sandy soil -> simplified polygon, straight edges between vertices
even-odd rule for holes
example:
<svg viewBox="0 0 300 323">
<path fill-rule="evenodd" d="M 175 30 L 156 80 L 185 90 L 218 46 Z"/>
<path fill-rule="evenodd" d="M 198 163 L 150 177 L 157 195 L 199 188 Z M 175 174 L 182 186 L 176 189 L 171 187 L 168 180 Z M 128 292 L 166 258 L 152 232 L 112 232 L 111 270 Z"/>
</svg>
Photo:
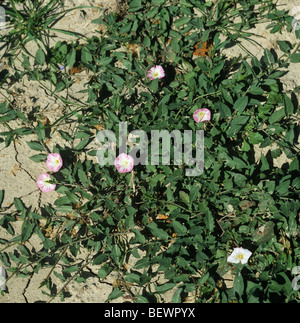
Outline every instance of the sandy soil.
<svg viewBox="0 0 300 323">
<path fill-rule="evenodd" d="M 36 164 L 28 158 L 34 154 L 25 142 L 35 140 L 34 136 L 27 136 L 4 149 L 4 143 L 0 143 L 0 189 L 5 189 L 6 193 L 3 205 L 8 206 L 12 204 L 14 197 L 21 197 L 26 206 L 30 206 L 34 209 L 38 209 L 43 205 L 51 203 L 56 200 L 59 195 L 56 191 L 45 194 L 42 194 L 37 187 L 35 182 L 40 173 L 46 170 L 44 164 Z M 47 114 L 51 123 L 63 114 L 63 108 L 60 104 L 35 82 L 26 79 L 22 81 L 12 85 L 10 89 L 12 98 L 17 106 L 25 112 L 29 112 L 36 107 L 41 107 L 43 113 Z M 113 285 L 117 278 L 115 274 L 109 275 L 105 282 L 100 282 L 97 276 L 98 269 L 90 267 L 86 272 L 86 283 L 71 283 L 68 287 L 69 296 L 64 302 L 104 302 L 111 291 Z M 38 287 L 48 273 L 48 269 L 40 271 L 37 275 L 33 275 L 29 278 L 14 278 L 7 283 L 8 293 L 0 298 L 0 302 L 27 302 L 31 303 L 41 300 L 47 300 L 48 296 L 42 293 L 43 289 Z M 99 16 L 97 9 L 86 9 L 72 11 L 63 18 L 56 27 L 74 31 L 79 31 L 89 36 L 93 35 L 98 26 L 90 23 Z M 287 40 L 292 43 L 296 42 L 295 32 L 271 35 L 266 28 L 267 24 L 261 23 L 252 32 L 257 35 L 256 39 L 261 46 L 248 43 L 244 44 L 252 53 L 258 57 L 262 55 L 264 48 L 279 50 L 275 40 Z M 117 0 L 68 0 L 64 2 L 66 8 L 83 5 L 92 5 L 103 6 L 111 10 L 117 10 Z M 292 64 L 289 73 L 283 78 L 284 88 L 290 90 L 300 85 L 300 64 Z M 300 5 L 299 0 L 279 0 L 280 7 L 290 10 L 295 6 Z M 79 99 L 84 100 L 84 94 L 78 94 L 81 84 L 79 82 L 72 87 L 73 95 Z M 237 55 L 241 48 L 235 47 L 227 50 L 228 57 Z M 29 247 L 38 249 L 40 244 L 33 236 L 29 243 Z M 275 166 L 279 167 L 283 163 L 287 161 L 284 155 L 278 157 Z M 9 234 L 0 227 L 0 238 L 9 239 Z M 54 136 L 48 144 L 50 149 L 52 145 L 56 144 L 59 137 Z M 55 41 L 66 39 L 70 41 L 70 37 L 60 35 Z M 261 154 L 267 152 L 257 148 L 257 160 Z M 1 93 L 6 93 L 0 89 L 0 102 L 6 100 Z M 165 301 L 169 301 L 172 292 L 165 294 Z M 16 231 L 20 230 L 21 222 L 16 227 Z M 57 283 L 59 289 L 62 285 L 58 280 Z M 0 124 L 0 131 L 6 131 Z M 228 278 L 228 285 L 230 288 L 230 274 Z M 55 298 L 54 302 L 60 302 L 59 298 Z M 83 253 L 80 258 L 84 259 L 85 255 Z M 1 61 L 0 66 L 5 67 Z M 268 147 L 267 150 L 276 148 Z M 32 47 L 33 53 L 36 48 Z"/>
</svg>

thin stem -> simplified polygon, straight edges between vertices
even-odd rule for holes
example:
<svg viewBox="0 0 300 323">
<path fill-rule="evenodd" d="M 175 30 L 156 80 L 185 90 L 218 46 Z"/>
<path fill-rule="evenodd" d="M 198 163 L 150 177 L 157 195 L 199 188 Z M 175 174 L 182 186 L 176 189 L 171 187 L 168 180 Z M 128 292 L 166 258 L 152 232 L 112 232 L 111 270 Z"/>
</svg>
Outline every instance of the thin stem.
<svg viewBox="0 0 300 323">
<path fill-rule="evenodd" d="M 61 259 L 65 254 L 67 250 L 67 247 L 65 247 L 62 251 L 60 255 L 52 267 L 48 274 L 44 280 L 45 281 L 49 278 L 56 267 L 56 266 Z"/>
<path fill-rule="evenodd" d="M 69 284 L 70 283 L 72 282 L 83 269 L 90 264 L 91 260 L 89 260 L 89 253 L 83 263 L 73 276 L 69 278 L 59 291 L 53 296 L 51 296 L 51 298 L 46 302 L 48 303 L 52 302 L 56 297 L 62 293 Z"/>
</svg>

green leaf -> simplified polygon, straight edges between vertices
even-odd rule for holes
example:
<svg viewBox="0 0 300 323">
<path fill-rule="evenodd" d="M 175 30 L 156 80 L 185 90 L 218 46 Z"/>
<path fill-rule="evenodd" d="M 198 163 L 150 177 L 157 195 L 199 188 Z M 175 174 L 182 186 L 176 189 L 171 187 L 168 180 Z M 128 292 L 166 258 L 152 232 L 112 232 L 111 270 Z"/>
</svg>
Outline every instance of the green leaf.
<svg viewBox="0 0 300 323">
<path fill-rule="evenodd" d="M 118 298 L 122 296 L 123 295 L 123 291 L 121 290 L 117 287 L 116 286 L 108 296 L 107 301 L 113 300 Z M 107 275 L 104 277 L 100 277 L 98 272 L 98 276 L 101 278 L 105 278 Z M 100 272 L 103 267 L 98 271 Z"/>
<path fill-rule="evenodd" d="M 273 292 L 279 293 L 282 289 L 283 286 L 275 281 L 273 279 L 270 284 L 268 286 L 269 289 Z"/>
<path fill-rule="evenodd" d="M 191 17 L 184 17 L 177 19 L 174 23 L 174 25 L 178 28 L 185 24 L 189 23 L 191 19 Z"/>
<path fill-rule="evenodd" d="M 179 196 L 181 200 L 181 201 L 188 205 L 190 205 L 190 201 L 189 196 L 186 192 L 182 191 L 179 192 Z"/>
<path fill-rule="evenodd" d="M 98 273 L 98 277 L 103 279 L 109 275 L 113 268 L 112 267 L 109 263 L 108 263 L 104 265 L 99 269 Z"/>
<path fill-rule="evenodd" d="M 252 85 L 249 91 L 251 94 L 256 95 L 260 95 L 264 94 L 264 90 L 257 86 L 253 85 Z"/>
<path fill-rule="evenodd" d="M 62 196 L 58 198 L 54 201 L 54 205 L 59 206 L 66 205 L 70 204 L 70 200 L 68 196 Z"/>
<path fill-rule="evenodd" d="M 157 224 L 152 222 L 152 223 L 147 224 L 147 226 L 153 235 L 160 239 L 165 240 L 163 241 L 167 241 L 168 237 L 169 237 L 168 235 L 163 229 L 159 228 L 158 228 Z"/>
<path fill-rule="evenodd" d="M 24 210 L 26 209 L 24 204 L 20 198 L 16 198 L 15 196 L 14 200 L 14 204 L 17 210 L 20 211 Z"/>
<path fill-rule="evenodd" d="M 100 65 L 98 66 L 106 66 L 110 64 L 112 62 L 113 58 L 111 57 L 104 57 L 98 60 L 97 59 L 97 63 Z"/>
<path fill-rule="evenodd" d="M 24 242 L 28 240 L 31 236 L 35 227 L 35 223 L 27 222 L 23 222 L 22 228 L 22 232 L 21 236 L 22 238 L 22 242 Z"/>
<path fill-rule="evenodd" d="M 67 132 L 60 130 L 59 131 L 59 132 L 63 139 L 67 141 L 73 141 L 73 139 Z"/>
<path fill-rule="evenodd" d="M 282 195 L 288 192 L 289 191 L 290 181 L 291 180 L 285 180 L 287 181 L 282 181 L 277 185 L 276 190 L 279 195 Z"/>
<path fill-rule="evenodd" d="M 89 64 L 93 59 L 92 55 L 88 48 L 84 47 L 83 46 L 81 53 L 81 60 L 83 64 Z"/>
<path fill-rule="evenodd" d="M 299 53 L 295 53 L 291 55 L 290 58 L 291 63 L 299 63 L 300 61 L 300 55 Z"/>
<path fill-rule="evenodd" d="M 165 2 L 165 0 L 151 0 L 151 1 L 153 5 L 158 5 L 166 3 Z"/>
<path fill-rule="evenodd" d="M 109 119 L 115 123 L 119 123 L 120 122 L 118 116 L 115 115 L 112 111 L 108 110 L 107 112 Z"/>
<path fill-rule="evenodd" d="M 276 41 L 279 46 L 281 51 L 285 53 L 289 53 L 291 51 L 292 47 L 291 43 L 287 41 L 280 41 L 278 40 Z"/>
<path fill-rule="evenodd" d="M 290 172 L 294 171 L 298 171 L 299 167 L 299 162 L 298 158 L 294 158 L 290 164 L 289 166 L 289 170 Z M 0 204 L 1 206 L 1 202 Z"/>
<path fill-rule="evenodd" d="M 190 8 L 191 8 L 195 5 L 190 4 L 188 1 L 189 0 L 180 0 L 180 5 L 183 6 Z"/>
<path fill-rule="evenodd" d="M 129 273 L 127 273 L 126 277 L 126 281 L 130 283 L 135 283 L 139 284 L 140 282 L 140 278 L 142 277 L 138 274 L 133 272 Z"/>
<path fill-rule="evenodd" d="M 124 34 L 127 34 L 132 28 L 132 24 L 133 26 L 132 22 L 130 22 L 124 25 L 123 23 L 122 28 L 121 26 L 119 30 L 120 34 L 126 35 Z"/>
<path fill-rule="evenodd" d="M 238 273 L 235 277 L 234 282 L 234 291 L 241 297 L 243 295 L 244 289 L 244 283 L 243 278 L 241 274 L 242 273 Z"/>
<path fill-rule="evenodd" d="M 139 295 L 137 295 L 137 298 L 136 303 L 149 303 L 149 301 L 146 297 Z"/>
<path fill-rule="evenodd" d="M 243 187 L 245 186 L 247 181 L 247 177 L 242 174 L 236 173 L 232 173 L 232 175 L 234 179 L 235 184 L 239 186 L 239 187 Z"/>
<path fill-rule="evenodd" d="M 4 199 L 5 190 L 0 190 L 0 208 L 2 204 Z"/>
<path fill-rule="evenodd" d="M 231 111 L 229 107 L 225 104 L 221 102 L 217 102 L 215 106 L 219 108 L 221 117 L 225 119 L 231 116 Z"/>
<path fill-rule="evenodd" d="M 45 55 L 44 51 L 40 48 L 39 48 L 36 53 L 34 65 L 43 65 L 45 62 Z"/>
<path fill-rule="evenodd" d="M 105 204 L 106 208 L 107 208 L 111 211 L 114 211 L 117 206 L 115 202 L 108 198 L 105 200 Z"/>
<path fill-rule="evenodd" d="M 228 157 L 228 159 L 225 163 L 227 167 L 228 166 L 232 168 L 233 169 L 241 169 L 246 168 L 248 167 L 246 163 L 241 159 L 234 156 L 232 159 Z"/>
<path fill-rule="evenodd" d="M 261 165 L 261 169 L 260 167 L 261 172 L 263 172 L 267 170 L 269 170 L 270 166 L 267 159 L 266 158 L 263 154 L 260 157 Z"/>
<path fill-rule="evenodd" d="M 263 287 L 258 284 L 254 283 L 256 282 L 247 281 L 247 286 L 246 291 L 248 298 L 247 302 L 252 304 L 253 303 L 260 303 L 259 296 L 263 291 Z"/>
<path fill-rule="evenodd" d="M 159 83 L 159 79 L 153 79 L 155 80 L 151 81 L 150 88 L 151 91 L 156 92 L 157 92 Z"/>
<path fill-rule="evenodd" d="M 132 0 L 131 2 L 130 0 L 129 6 L 130 4 L 130 8 L 134 8 L 139 7 L 142 5 L 142 0 Z"/>
<path fill-rule="evenodd" d="M 190 191 L 189 198 L 189 200 L 191 204 L 196 200 L 199 198 L 200 194 L 200 186 L 194 185 L 193 185 Z"/>
<path fill-rule="evenodd" d="M 171 47 L 173 52 L 176 53 L 180 52 L 180 46 L 179 42 L 175 39 L 173 39 L 170 44 Z"/>
<path fill-rule="evenodd" d="M 74 146 L 74 150 L 81 150 L 89 144 L 89 140 L 91 139 L 83 139 L 85 140 L 81 140 L 75 148 Z"/>
<path fill-rule="evenodd" d="M 205 274 L 198 280 L 197 285 L 200 287 L 207 281 L 210 276 L 210 275 L 211 274 L 207 273 Z"/>
<path fill-rule="evenodd" d="M 143 40 L 143 45 L 146 47 L 150 47 L 151 45 L 151 41 L 150 36 L 149 38 L 146 34 Z"/>
<path fill-rule="evenodd" d="M 181 294 L 181 293 L 183 289 L 184 288 L 178 288 L 174 294 L 172 298 L 172 303 L 182 303 Z"/>
<path fill-rule="evenodd" d="M 238 98 L 233 107 L 233 109 L 238 111 L 238 114 L 240 114 L 244 111 L 248 104 L 248 98 L 247 96 L 243 96 L 239 98 Z"/>
<path fill-rule="evenodd" d="M 58 212 L 65 213 L 70 213 L 72 210 L 72 206 L 70 205 L 63 205 L 62 206 L 58 206 L 54 209 Z"/>
<path fill-rule="evenodd" d="M 250 117 L 251 116 L 239 116 L 237 117 L 231 121 L 229 126 L 226 132 L 227 136 L 230 137 L 231 137 L 237 134 L 242 127 L 246 125 Z"/>
<path fill-rule="evenodd" d="M 113 260 L 116 264 L 120 265 L 120 260 L 122 253 L 118 245 L 114 245 L 112 248 L 112 251 L 110 255 Z"/>
<path fill-rule="evenodd" d="M 175 287 L 177 285 L 174 283 L 164 283 L 166 284 L 158 285 L 155 286 L 156 292 L 160 293 L 164 293 L 169 290 Z"/>
<path fill-rule="evenodd" d="M 212 69 L 211 74 L 212 79 L 215 79 L 215 75 L 216 77 L 223 69 L 224 68 L 225 60 L 222 61 L 216 66 Z"/>
<path fill-rule="evenodd" d="M 284 102 L 287 116 L 288 115 L 289 115 L 293 114 L 294 108 L 292 100 L 285 94 L 284 95 Z"/>
<path fill-rule="evenodd" d="M 78 169 L 78 176 L 84 187 L 87 187 L 88 185 L 88 180 L 86 174 L 82 169 Z"/>
<path fill-rule="evenodd" d="M 173 220 L 172 223 L 174 229 L 176 233 L 180 236 L 185 235 L 187 231 L 187 228 L 179 222 L 175 220 Z"/>
<path fill-rule="evenodd" d="M 282 150 L 278 148 L 273 150 L 272 149 L 271 154 L 272 158 L 275 159 L 279 157 L 282 153 Z"/>
<path fill-rule="evenodd" d="M 276 123 L 277 122 L 284 118 L 285 114 L 286 116 L 285 108 L 281 108 L 281 109 L 276 111 L 270 116 L 269 120 L 270 124 Z"/>
<path fill-rule="evenodd" d="M 135 241 L 136 242 L 141 244 L 145 243 L 146 239 L 142 233 L 136 229 L 132 228 L 131 230 L 134 234 L 135 232 L 135 237 L 131 239 L 133 240 L 131 242 Z"/>
<path fill-rule="evenodd" d="M 264 138 L 261 134 L 257 132 L 254 132 L 249 134 L 249 143 L 255 145 L 253 144 L 258 144 L 264 142 Z"/>
<path fill-rule="evenodd" d="M 0 122 L 7 122 L 15 119 L 17 115 L 17 112 L 15 110 L 11 110 L 7 112 L 4 116 L 0 117 Z"/>
<path fill-rule="evenodd" d="M 2 264 L 8 268 L 12 266 L 11 265 L 9 257 L 7 253 L 6 252 L 2 252 L 1 255 L 0 254 Z"/>
<path fill-rule="evenodd" d="M 66 85 L 63 81 L 59 81 L 61 82 L 58 82 L 55 88 L 55 92 L 59 92 L 63 91 L 66 87 Z"/>
<path fill-rule="evenodd" d="M 267 61 L 271 64 L 275 64 L 275 59 L 271 51 L 266 48 L 264 50 L 264 56 L 269 60 Z M 267 62 L 266 58 L 265 61 Z"/>
<path fill-rule="evenodd" d="M 5 102 L 0 103 L 0 114 L 4 114 L 9 111 L 9 107 L 7 105 L 7 101 L 3 101 Z"/>
<path fill-rule="evenodd" d="M 205 223 L 207 228 L 209 232 L 212 232 L 214 228 L 215 224 L 214 223 L 214 218 L 210 210 L 209 209 L 206 213 L 205 219 Z"/>
<path fill-rule="evenodd" d="M 47 155 L 43 154 L 38 154 L 34 155 L 28 158 L 31 160 L 37 163 L 42 162 L 43 160 L 43 162 L 47 160 Z"/>
<path fill-rule="evenodd" d="M 44 149 L 43 145 L 36 141 L 30 141 L 32 142 L 27 142 L 27 145 L 32 149 L 38 151 L 44 151 Z"/>
<path fill-rule="evenodd" d="M 73 67 L 76 61 L 76 51 L 73 47 L 70 52 L 67 54 L 66 59 L 67 64 L 70 68 L 74 68 Z"/>
<path fill-rule="evenodd" d="M 77 264 L 75 265 L 74 265 L 64 268 L 63 271 L 65 273 L 70 273 L 68 274 L 78 271 L 79 268 Z"/>
<path fill-rule="evenodd" d="M 39 140 L 44 140 L 46 137 L 46 133 L 45 128 L 42 123 L 38 120 L 38 127 L 37 125 L 35 129 L 38 139 Z"/>
</svg>

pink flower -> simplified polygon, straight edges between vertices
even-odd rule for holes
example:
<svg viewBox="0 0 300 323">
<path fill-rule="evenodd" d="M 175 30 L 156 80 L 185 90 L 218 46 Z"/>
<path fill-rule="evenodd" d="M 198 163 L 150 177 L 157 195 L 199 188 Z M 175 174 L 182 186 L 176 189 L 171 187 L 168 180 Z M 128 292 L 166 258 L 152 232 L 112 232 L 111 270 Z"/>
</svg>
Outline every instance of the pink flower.
<svg viewBox="0 0 300 323">
<path fill-rule="evenodd" d="M 194 112 L 193 116 L 194 120 L 198 123 L 200 122 L 209 121 L 211 118 L 211 114 L 210 110 L 209 110 L 205 108 L 201 108 L 203 109 L 198 109 Z"/>
<path fill-rule="evenodd" d="M 38 178 L 36 183 L 38 187 L 39 187 L 42 192 L 49 192 L 55 190 L 56 186 L 56 184 L 53 184 L 49 183 L 49 180 L 51 180 L 51 176 L 50 175 L 46 173 L 42 173 Z"/>
<path fill-rule="evenodd" d="M 48 154 L 47 158 L 46 165 L 52 172 L 58 172 L 61 167 L 62 167 L 63 163 L 62 159 L 60 155 L 61 154 L 55 153 L 50 153 L 52 154 Z"/>
<path fill-rule="evenodd" d="M 165 73 L 162 67 L 163 66 L 158 65 L 156 66 L 155 66 L 149 69 L 147 76 L 151 79 L 149 80 L 153 80 L 158 78 L 159 79 L 160 79 L 164 77 L 165 77 Z"/>
<path fill-rule="evenodd" d="M 130 172 L 133 168 L 134 164 L 134 160 L 131 156 L 124 153 L 122 153 L 115 159 L 114 163 L 119 173 L 125 173 Z"/>
</svg>

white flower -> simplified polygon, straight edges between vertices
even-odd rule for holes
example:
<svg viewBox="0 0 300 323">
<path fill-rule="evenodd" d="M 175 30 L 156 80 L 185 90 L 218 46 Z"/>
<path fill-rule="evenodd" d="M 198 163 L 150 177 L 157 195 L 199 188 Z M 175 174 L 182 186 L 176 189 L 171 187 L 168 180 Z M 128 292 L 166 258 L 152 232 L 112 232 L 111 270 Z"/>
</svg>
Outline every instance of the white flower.
<svg viewBox="0 0 300 323">
<path fill-rule="evenodd" d="M 249 261 L 248 260 L 252 254 L 252 252 L 247 249 L 241 248 L 235 248 L 231 254 L 227 259 L 227 262 L 235 263 L 236 264 L 240 262 L 243 264 L 245 264 Z"/>
</svg>

